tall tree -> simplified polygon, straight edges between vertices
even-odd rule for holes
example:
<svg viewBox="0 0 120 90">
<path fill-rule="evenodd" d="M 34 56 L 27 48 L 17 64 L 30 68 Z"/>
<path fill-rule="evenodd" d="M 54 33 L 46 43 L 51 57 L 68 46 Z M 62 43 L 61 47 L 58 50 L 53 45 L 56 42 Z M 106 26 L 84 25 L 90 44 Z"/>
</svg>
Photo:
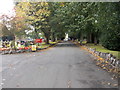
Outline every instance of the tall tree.
<svg viewBox="0 0 120 90">
<path fill-rule="evenodd" d="M 36 38 L 41 38 L 39 37 L 39 33 L 40 31 L 44 32 L 44 34 L 46 38 L 46 43 L 49 43 L 50 29 L 48 22 L 49 22 L 49 17 L 48 17 L 50 13 L 50 11 L 48 9 L 48 3 L 46 2 L 20 2 L 20 3 L 16 5 L 17 9 L 21 9 L 17 11 L 19 15 L 21 10 L 24 14 L 25 13 L 26 18 L 26 22 L 32 25 L 35 29 L 34 31 L 36 35 Z"/>
</svg>

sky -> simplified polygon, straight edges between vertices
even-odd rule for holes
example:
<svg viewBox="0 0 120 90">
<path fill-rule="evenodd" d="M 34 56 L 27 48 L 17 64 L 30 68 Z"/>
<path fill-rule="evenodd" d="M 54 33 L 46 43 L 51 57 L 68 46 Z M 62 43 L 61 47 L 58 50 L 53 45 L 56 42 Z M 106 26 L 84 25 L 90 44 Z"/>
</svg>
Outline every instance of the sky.
<svg viewBox="0 0 120 90">
<path fill-rule="evenodd" d="M 4 14 L 6 15 L 12 16 L 16 14 L 14 13 L 13 8 L 14 8 L 14 3 L 13 3 L 13 0 L 0 0 L 0 16 Z M 117 1 L 117 0 L 113 0 L 113 1 Z M 66 0 L 63 0 L 63 1 L 66 1 Z M 107 0 L 110 1 L 110 0 Z M 53 1 L 55 1 L 53 0 Z M 81 1 L 83 1 L 81 0 Z M 31 0 L 32 1 L 32 0 Z M 34 1 L 34 0 L 33 0 Z M 36 0 L 37 1 L 37 0 Z M 59 1 L 59 0 L 58 0 Z M 78 0 L 79 1 L 79 0 Z M 86 0 L 85 0 L 86 1 Z M 105 1 L 106 1 L 106 0 Z M 111 0 L 112 1 L 112 0 Z"/>
<path fill-rule="evenodd" d="M 10 16 L 10 17 L 15 15 L 14 10 L 13 11 L 14 5 L 13 0 L 0 0 L 0 16 L 5 14 L 6 15 Z"/>
</svg>

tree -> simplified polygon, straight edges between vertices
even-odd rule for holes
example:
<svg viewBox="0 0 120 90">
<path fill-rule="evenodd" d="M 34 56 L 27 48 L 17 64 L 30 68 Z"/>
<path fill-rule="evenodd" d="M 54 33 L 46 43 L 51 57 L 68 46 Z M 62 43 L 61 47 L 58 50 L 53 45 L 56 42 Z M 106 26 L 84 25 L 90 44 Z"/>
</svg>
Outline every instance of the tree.
<svg viewBox="0 0 120 90">
<path fill-rule="evenodd" d="M 23 13 L 26 17 L 26 22 L 33 26 L 35 29 L 34 31 L 36 35 L 36 38 L 41 38 L 39 37 L 39 33 L 40 31 L 44 32 L 44 34 L 46 38 L 46 43 L 49 43 L 50 29 L 48 22 L 49 22 L 49 17 L 48 17 L 50 13 L 50 11 L 48 9 L 48 3 L 46 2 L 22 2 L 18 3 L 16 7 L 17 7 L 18 11 L 17 11 L 19 15 L 22 11 Z"/>
<path fill-rule="evenodd" d="M 99 22 L 100 29 L 102 33 L 100 40 L 101 44 L 105 47 L 109 49 L 116 50 L 120 50 L 120 40 L 119 42 L 120 38 L 120 30 L 119 32 L 120 26 L 120 21 L 119 23 L 120 19 L 120 10 L 119 6 L 120 7 L 119 3 L 101 3 L 99 6 L 100 11 L 99 13 L 99 17 L 100 19 L 99 20 L 100 24 Z"/>
<path fill-rule="evenodd" d="M 39 38 L 39 33 L 41 30 L 44 34 L 46 38 L 47 43 L 49 43 L 50 36 L 53 40 L 54 42 L 55 38 L 61 39 L 64 38 L 65 34 L 65 33 L 69 33 L 69 36 L 72 38 L 80 40 L 86 38 L 89 43 L 93 43 L 96 44 L 100 43 L 101 44 L 108 49 L 119 50 L 119 41 L 120 37 L 119 27 L 120 29 L 119 22 L 120 18 L 119 20 L 120 14 L 119 16 L 120 11 L 118 7 L 119 7 L 119 3 L 110 3 L 90 2 L 83 3 L 79 2 L 58 2 L 46 3 L 48 2 L 28 3 L 30 2 L 25 3 L 22 2 L 17 5 L 19 14 L 21 9 L 23 13 L 22 17 L 23 16 L 25 16 L 27 22 L 35 28 L 36 38 Z"/>
</svg>

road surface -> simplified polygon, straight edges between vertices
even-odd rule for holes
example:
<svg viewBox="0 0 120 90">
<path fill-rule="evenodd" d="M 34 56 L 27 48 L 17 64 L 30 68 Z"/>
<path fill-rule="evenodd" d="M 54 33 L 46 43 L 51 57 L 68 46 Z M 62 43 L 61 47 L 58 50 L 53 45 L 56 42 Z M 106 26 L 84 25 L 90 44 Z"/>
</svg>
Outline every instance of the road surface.
<svg viewBox="0 0 120 90">
<path fill-rule="evenodd" d="M 93 58 L 93 56 L 86 51 L 81 49 L 82 48 L 78 47 L 72 43 L 70 42 L 66 42 L 64 43 L 60 43 L 55 47 L 50 48 L 47 50 L 42 51 L 38 52 L 25 53 L 8 55 L 2 55 L 2 68 L 3 66 L 2 73 L 2 78 L 3 82 L 1 83 L 4 89 L 5 88 L 114 88 L 117 83 L 117 80 L 113 79 L 109 73 L 103 70 L 99 67 L 95 65 Z"/>
</svg>

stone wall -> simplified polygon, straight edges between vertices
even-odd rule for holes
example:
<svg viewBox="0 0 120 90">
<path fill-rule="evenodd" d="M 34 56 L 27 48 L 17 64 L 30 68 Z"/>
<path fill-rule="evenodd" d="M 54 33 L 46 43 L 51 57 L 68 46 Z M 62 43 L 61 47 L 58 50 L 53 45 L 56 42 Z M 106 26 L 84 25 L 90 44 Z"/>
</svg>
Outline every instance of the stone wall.
<svg viewBox="0 0 120 90">
<path fill-rule="evenodd" d="M 117 59 L 116 57 L 109 53 L 105 53 L 97 51 L 95 50 L 97 49 L 90 48 L 86 46 L 84 46 L 87 50 L 95 56 L 97 57 L 96 62 L 97 65 L 102 67 L 102 68 L 107 70 L 109 72 L 113 72 L 119 74 L 120 74 L 120 59 Z"/>
</svg>

